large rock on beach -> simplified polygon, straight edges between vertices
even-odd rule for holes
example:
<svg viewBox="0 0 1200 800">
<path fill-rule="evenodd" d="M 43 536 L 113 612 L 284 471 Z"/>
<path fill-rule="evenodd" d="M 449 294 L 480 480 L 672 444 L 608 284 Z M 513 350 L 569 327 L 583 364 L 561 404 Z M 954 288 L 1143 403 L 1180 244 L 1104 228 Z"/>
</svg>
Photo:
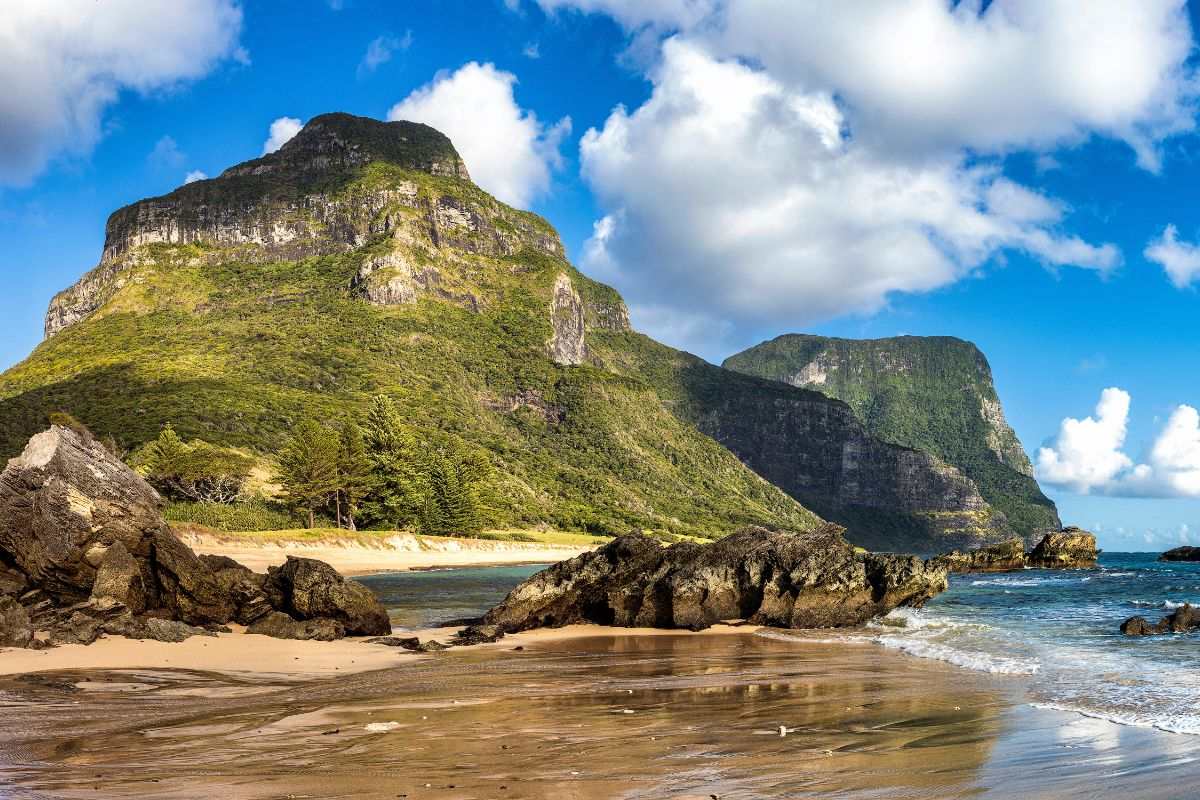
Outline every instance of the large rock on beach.
<svg viewBox="0 0 1200 800">
<path fill-rule="evenodd" d="M 1007 541 L 986 547 L 965 551 L 955 551 L 938 556 L 931 561 L 936 565 L 942 567 L 951 573 L 994 572 L 1021 570 L 1026 566 L 1026 558 L 1024 548 L 1024 539 L 1014 538 Z"/>
<path fill-rule="evenodd" d="M 1074 526 L 1046 535 L 1027 556 L 1026 563 L 1028 567 L 1050 569 L 1071 569 L 1095 567 L 1099 552 L 1094 534 Z"/>
<path fill-rule="evenodd" d="M 284 565 L 269 568 L 265 587 L 273 606 L 300 620 L 327 618 L 339 621 L 350 635 L 382 636 L 391 633 L 391 625 L 387 614 L 373 594 L 367 587 L 354 581 L 348 581 L 326 563 L 312 559 L 288 556 Z"/>
<path fill-rule="evenodd" d="M 391 633 L 386 612 L 366 586 L 346 580 L 324 562 L 297 558 L 268 575 L 255 573 L 230 558 L 197 555 L 175 536 L 161 515 L 162 500 L 151 486 L 86 433 L 56 426 L 34 436 L 21 455 L 10 460 L 0 477 L 0 646 L 39 646 L 44 643 L 88 643 L 105 634 L 174 642 L 220 629 L 229 621 L 249 625 L 271 618 L 258 632 L 290 638 L 338 638 L 346 634 L 378 635 Z"/>
<path fill-rule="evenodd" d="M 791 628 L 819 628 L 857 625 L 902 605 L 918 606 L 947 587 L 945 569 L 930 566 L 914 556 L 881 555 L 858 551 L 843 538 L 840 526 L 828 525 L 811 532 L 783 532 L 751 527 L 709 544 L 683 542 L 664 548 L 659 541 L 637 533 L 620 537 L 602 547 L 546 569 L 515 588 L 502 603 L 487 613 L 483 622 L 505 632 L 582 623 L 700 630 L 724 620 L 746 620 L 752 623 Z"/>
</svg>

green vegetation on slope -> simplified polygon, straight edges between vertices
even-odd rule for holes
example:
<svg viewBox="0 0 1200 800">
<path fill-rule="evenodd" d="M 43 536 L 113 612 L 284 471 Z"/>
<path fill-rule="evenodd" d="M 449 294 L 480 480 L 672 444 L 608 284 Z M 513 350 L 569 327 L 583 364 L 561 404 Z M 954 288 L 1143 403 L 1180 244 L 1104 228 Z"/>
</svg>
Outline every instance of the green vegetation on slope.
<svg viewBox="0 0 1200 800">
<path fill-rule="evenodd" d="M 807 528 L 816 517 L 745 467 L 728 451 L 667 411 L 649 383 L 587 365 L 561 368 L 547 357 L 550 294 L 557 274 L 567 272 L 583 299 L 605 299 L 612 291 L 584 278 L 560 258 L 530 248 L 507 256 L 454 251 L 437 261 L 446 295 L 424 295 L 412 304 L 384 307 L 366 303 L 349 288 L 364 261 L 393 245 L 382 237 L 347 253 L 287 261 L 240 260 L 241 251 L 194 245 L 149 244 L 128 268 L 124 284 L 96 314 L 43 342 L 30 357 L 0 376 L 0 449 L 8 456 L 18 451 L 54 410 L 70 411 L 99 435 L 111 435 L 128 449 L 152 440 L 169 421 L 182 436 L 257 453 L 264 460 L 281 449 L 294 425 L 308 417 L 336 426 L 362 416 L 372 395 L 387 394 L 426 447 L 478 451 L 493 465 L 481 498 L 488 527 L 525 527 L 546 524 L 559 529 L 618 534 L 635 527 L 698 536 L 722 535 L 745 523 Z M 488 213 L 471 183 L 376 164 L 340 189 L 349 193 L 405 182 Z M 478 299 L 477 308 L 454 301 L 460 289 Z M 412 249 L 411 259 L 432 258 L 430 249 Z"/>
<path fill-rule="evenodd" d="M 811 388 L 847 403 L 870 432 L 884 440 L 934 454 L 972 477 L 986 501 L 1004 513 L 1013 529 L 1025 536 L 1061 526 L 1054 506 L 1032 478 L 1030 464 L 1016 436 L 1003 419 L 987 360 L 974 344 L 955 338 L 908 336 L 875 340 L 850 340 L 789 333 L 728 358 L 723 366 L 743 373 Z"/>
</svg>

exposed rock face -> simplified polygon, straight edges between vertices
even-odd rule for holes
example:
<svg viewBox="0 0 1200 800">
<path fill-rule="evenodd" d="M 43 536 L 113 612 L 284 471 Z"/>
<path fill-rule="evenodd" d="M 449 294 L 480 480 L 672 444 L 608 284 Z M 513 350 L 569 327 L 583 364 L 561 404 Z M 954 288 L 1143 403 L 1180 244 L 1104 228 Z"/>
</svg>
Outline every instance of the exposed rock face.
<svg viewBox="0 0 1200 800">
<path fill-rule="evenodd" d="M 286 260 L 348 252 L 384 235 L 427 254 L 443 250 L 511 257 L 527 247 L 560 257 L 564 249 L 553 231 L 532 222 L 533 216 L 510 210 L 480 193 L 478 206 L 448 195 L 430 195 L 414 182 L 401 182 L 392 188 L 342 190 L 372 162 L 381 161 L 410 170 L 469 181 L 466 167 L 447 137 L 425 125 L 407 122 L 384 122 L 343 114 L 327 114 L 316 117 L 278 151 L 228 169 L 217 178 L 187 184 L 165 196 L 144 200 L 116 211 L 109 219 L 101 262 L 74 285 L 54 297 L 46 314 L 45 331 L 47 338 L 90 316 L 131 280 L 148 244 L 198 244 L 216 251 L 194 257 L 228 259 L 232 248 L 245 261 Z M 412 267 L 412 258 L 398 257 L 383 266 L 364 264 L 354 286 L 368 301 L 387 305 L 412 302 L 424 290 L 465 302 L 465 298 L 440 287 L 441 277 L 435 269 Z"/>
<path fill-rule="evenodd" d="M 641 626 L 700 630 L 723 620 L 744 619 L 756 624 L 795 628 L 855 626 L 901 605 L 919 605 L 946 588 L 946 572 L 912 557 L 856 553 L 835 525 L 810 533 L 775 532 L 751 527 L 709 544 L 680 543 L 664 549 L 657 540 L 636 534 L 619 537 L 603 547 L 546 569 L 521 584 L 485 616 L 484 623 L 503 633 L 586 622 L 624 627 Z"/>
<path fill-rule="evenodd" d="M 361 584 L 346 580 L 330 566 L 318 560 L 288 556 L 284 565 L 269 568 L 265 589 L 274 607 L 284 611 L 301 620 L 328 618 L 338 621 L 348 634 L 378 636 L 390 633 L 391 627 L 387 614 L 371 591 Z"/>
<path fill-rule="evenodd" d="M 346 633 L 344 626 L 338 621 L 326 618 L 311 620 L 297 620 L 284 613 L 271 611 L 247 628 L 247 633 L 265 635 L 276 638 L 302 640 L 330 641 L 342 638 Z"/>
<path fill-rule="evenodd" d="M 932 558 L 932 563 L 944 567 L 951 573 L 999 572 L 1025 569 L 1026 561 L 1023 539 L 1015 538 L 999 544 L 963 552 L 956 551 Z"/>
<path fill-rule="evenodd" d="M 57 425 L 31 439 L 24 452 L 0 472 L 0 560 L 14 566 L 3 570 L 4 587 L 23 592 L 15 603 L 11 594 L 0 598 L 0 641 L 25 641 L 24 647 L 43 642 L 90 643 L 103 633 L 176 642 L 235 620 L 247 624 L 281 611 L 264 630 L 281 630 L 290 638 L 316 638 L 349 632 L 375 635 L 390 633 L 386 612 L 366 587 L 344 579 L 323 562 L 297 558 L 268 576 L 257 574 L 228 558 L 196 555 L 174 535 L 160 515 L 158 493 L 95 441 Z M 24 629 L 46 635 L 25 637 Z"/>
<path fill-rule="evenodd" d="M 1120 631 L 1127 636 L 1138 636 L 1188 632 L 1200 626 L 1200 611 L 1189 604 L 1185 604 L 1153 625 L 1143 617 L 1137 616 L 1127 619 L 1120 627 Z"/>
<path fill-rule="evenodd" d="M 1068 527 L 1056 533 L 1047 534 L 1028 555 L 1026 562 L 1028 566 L 1033 568 L 1062 569 L 1088 568 L 1095 567 L 1099 553 L 1094 535 L 1077 527 Z"/>
<path fill-rule="evenodd" d="M 550 312 L 553 334 L 548 344 L 553 360 L 559 365 L 578 365 L 583 363 L 586 357 L 584 310 L 583 304 L 568 275 L 560 272 L 554 286 Z"/>
<path fill-rule="evenodd" d="M 95 599 L 110 598 L 121 602 L 134 614 L 143 612 L 146 608 L 147 598 L 141 568 L 122 542 L 116 541 L 108 548 L 97 572 L 90 596 Z"/>
<path fill-rule="evenodd" d="M 1200 561 L 1200 547 L 1186 546 L 1181 546 L 1165 552 L 1160 555 L 1158 560 L 1163 561 L 1170 561 L 1193 562 Z"/>
<path fill-rule="evenodd" d="M 28 647 L 33 639 L 33 631 L 28 613 L 14 598 L 0 595 L 0 647 L 16 647 L 21 648 Z"/>
<path fill-rule="evenodd" d="M 973 481 L 958 470 L 927 453 L 887 443 L 868 434 L 847 404 L 812 392 L 750 378 L 754 385 L 740 385 L 738 381 L 709 379 L 708 374 L 685 375 L 684 379 L 705 386 L 688 415 L 698 428 L 734 452 L 745 464 L 823 517 L 844 524 L 853 543 L 875 550 L 933 552 L 981 546 L 1012 538 L 1004 517 L 983 499 Z M 696 364 L 692 373 L 708 373 L 717 368 Z"/>
<path fill-rule="evenodd" d="M 950 337 L 899 337 L 871 340 L 851 340 L 789 333 L 726 359 L 725 368 L 810 389 L 847 402 L 869 433 L 886 441 L 926 452 L 953 466 L 974 481 L 985 501 L 1006 515 L 1006 526 L 1031 544 L 1046 531 L 1061 528 L 1053 503 L 1043 495 L 1033 478 L 1032 464 L 1003 413 L 986 357 L 972 343 Z"/>
</svg>

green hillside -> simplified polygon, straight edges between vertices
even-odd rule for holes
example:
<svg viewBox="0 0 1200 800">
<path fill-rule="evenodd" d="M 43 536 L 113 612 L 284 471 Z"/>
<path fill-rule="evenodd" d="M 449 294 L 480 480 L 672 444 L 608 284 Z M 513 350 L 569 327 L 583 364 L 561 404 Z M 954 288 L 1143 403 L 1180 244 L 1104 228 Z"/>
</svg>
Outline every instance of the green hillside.
<svg viewBox="0 0 1200 800">
<path fill-rule="evenodd" d="M 1041 491 L 1033 477 L 1031 465 L 1017 437 L 1005 419 L 986 358 L 973 343 L 950 337 L 924 337 L 906 336 L 873 340 L 850 340 L 789 333 L 728 358 L 723 365 L 729 369 L 814 390 L 846 402 L 872 434 L 887 441 L 930 453 L 957 467 L 976 482 L 983 497 L 1005 515 L 1011 527 L 1026 537 L 1061 527 L 1054 505 Z"/>
<path fill-rule="evenodd" d="M 77 285 L 56 297 L 46 321 L 51 336 L 25 360 L 0 376 L 0 451 L 11 456 L 54 410 L 65 410 L 130 449 L 152 439 L 167 421 L 182 435 L 247 449 L 268 463 L 294 425 L 305 416 L 331 421 L 355 418 L 376 393 L 390 396 L 429 446 L 449 441 L 483 452 L 491 463 L 487 524 L 498 527 L 548 525 L 562 529 L 617 533 L 636 527 L 683 534 L 720 535 L 746 523 L 805 528 L 817 520 L 806 508 L 744 466 L 733 454 L 668 409 L 650 381 L 604 369 L 588 352 L 582 336 L 628 327 L 617 293 L 582 276 L 564 259 L 556 234 L 543 219 L 502 205 L 470 182 L 450 143 L 430 128 L 336 115 L 319 116 L 278 153 L 117 212 L 109 222 L 104 260 Z"/>
</svg>

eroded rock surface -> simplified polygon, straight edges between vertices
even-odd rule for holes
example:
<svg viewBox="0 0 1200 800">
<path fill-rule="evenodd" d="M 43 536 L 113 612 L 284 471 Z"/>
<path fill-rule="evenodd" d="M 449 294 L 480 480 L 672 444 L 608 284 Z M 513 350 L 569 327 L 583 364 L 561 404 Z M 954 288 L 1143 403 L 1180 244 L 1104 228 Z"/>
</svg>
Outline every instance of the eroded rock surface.
<svg viewBox="0 0 1200 800">
<path fill-rule="evenodd" d="M 1058 532 L 1047 534 L 1026 557 L 1026 565 L 1032 568 L 1057 569 L 1095 568 L 1099 553 L 1094 535 L 1077 527 L 1070 526 Z"/>
<path fill-rule="evenodd" d="M 947 569 L 951 573 L 998 572 L 1025 569 L 1025 558 L 1024 541 L 1018 537 L 998 544 L 967 551 L 955 551 L 938 556 L 932 562 Z"/>
<path fill-rule="evenodd" d="M 601 548 L 561 563 L 530 577 L 484 617 L 484 623 L 506 632 L 579 623 L 594 623 L 613 626 L 703 629 L 723 620 L 747 620 L 751 623 L 790 628 L 819 628 L 857 625 L 902 605 L 919 606 L 946 588 L 946 572 L 914 557 L 857 552 L 843 537 L 839 526 L 828 525 L 812 533 L 781 532 L 751 527 L 709 544 L 683 542 L 665 548 L 656 540 L 636 533 L 618 538 Z"/>
<path fill-rule="evenodd" d="M 391 633 L 386 612 L 366 586 L 345 579 L 324 562 L 296 558 L 267 575 L 255 573 L 228 557 L 198 556 L 175 536 L 160 514 L 160 497 L 143 479 L 89 437 L 58 425 L 34 436 L 20 456 L 10 460 L 0 477 L 0 646 L 40 646 L 46 643 L 89 643 L 106 634 L 173 642 L 218 630 L 231 620 L 253 626 L 257 632 L 289 638 L 339 638 L 347 633 L 369 635 Z"/>
</svg>

